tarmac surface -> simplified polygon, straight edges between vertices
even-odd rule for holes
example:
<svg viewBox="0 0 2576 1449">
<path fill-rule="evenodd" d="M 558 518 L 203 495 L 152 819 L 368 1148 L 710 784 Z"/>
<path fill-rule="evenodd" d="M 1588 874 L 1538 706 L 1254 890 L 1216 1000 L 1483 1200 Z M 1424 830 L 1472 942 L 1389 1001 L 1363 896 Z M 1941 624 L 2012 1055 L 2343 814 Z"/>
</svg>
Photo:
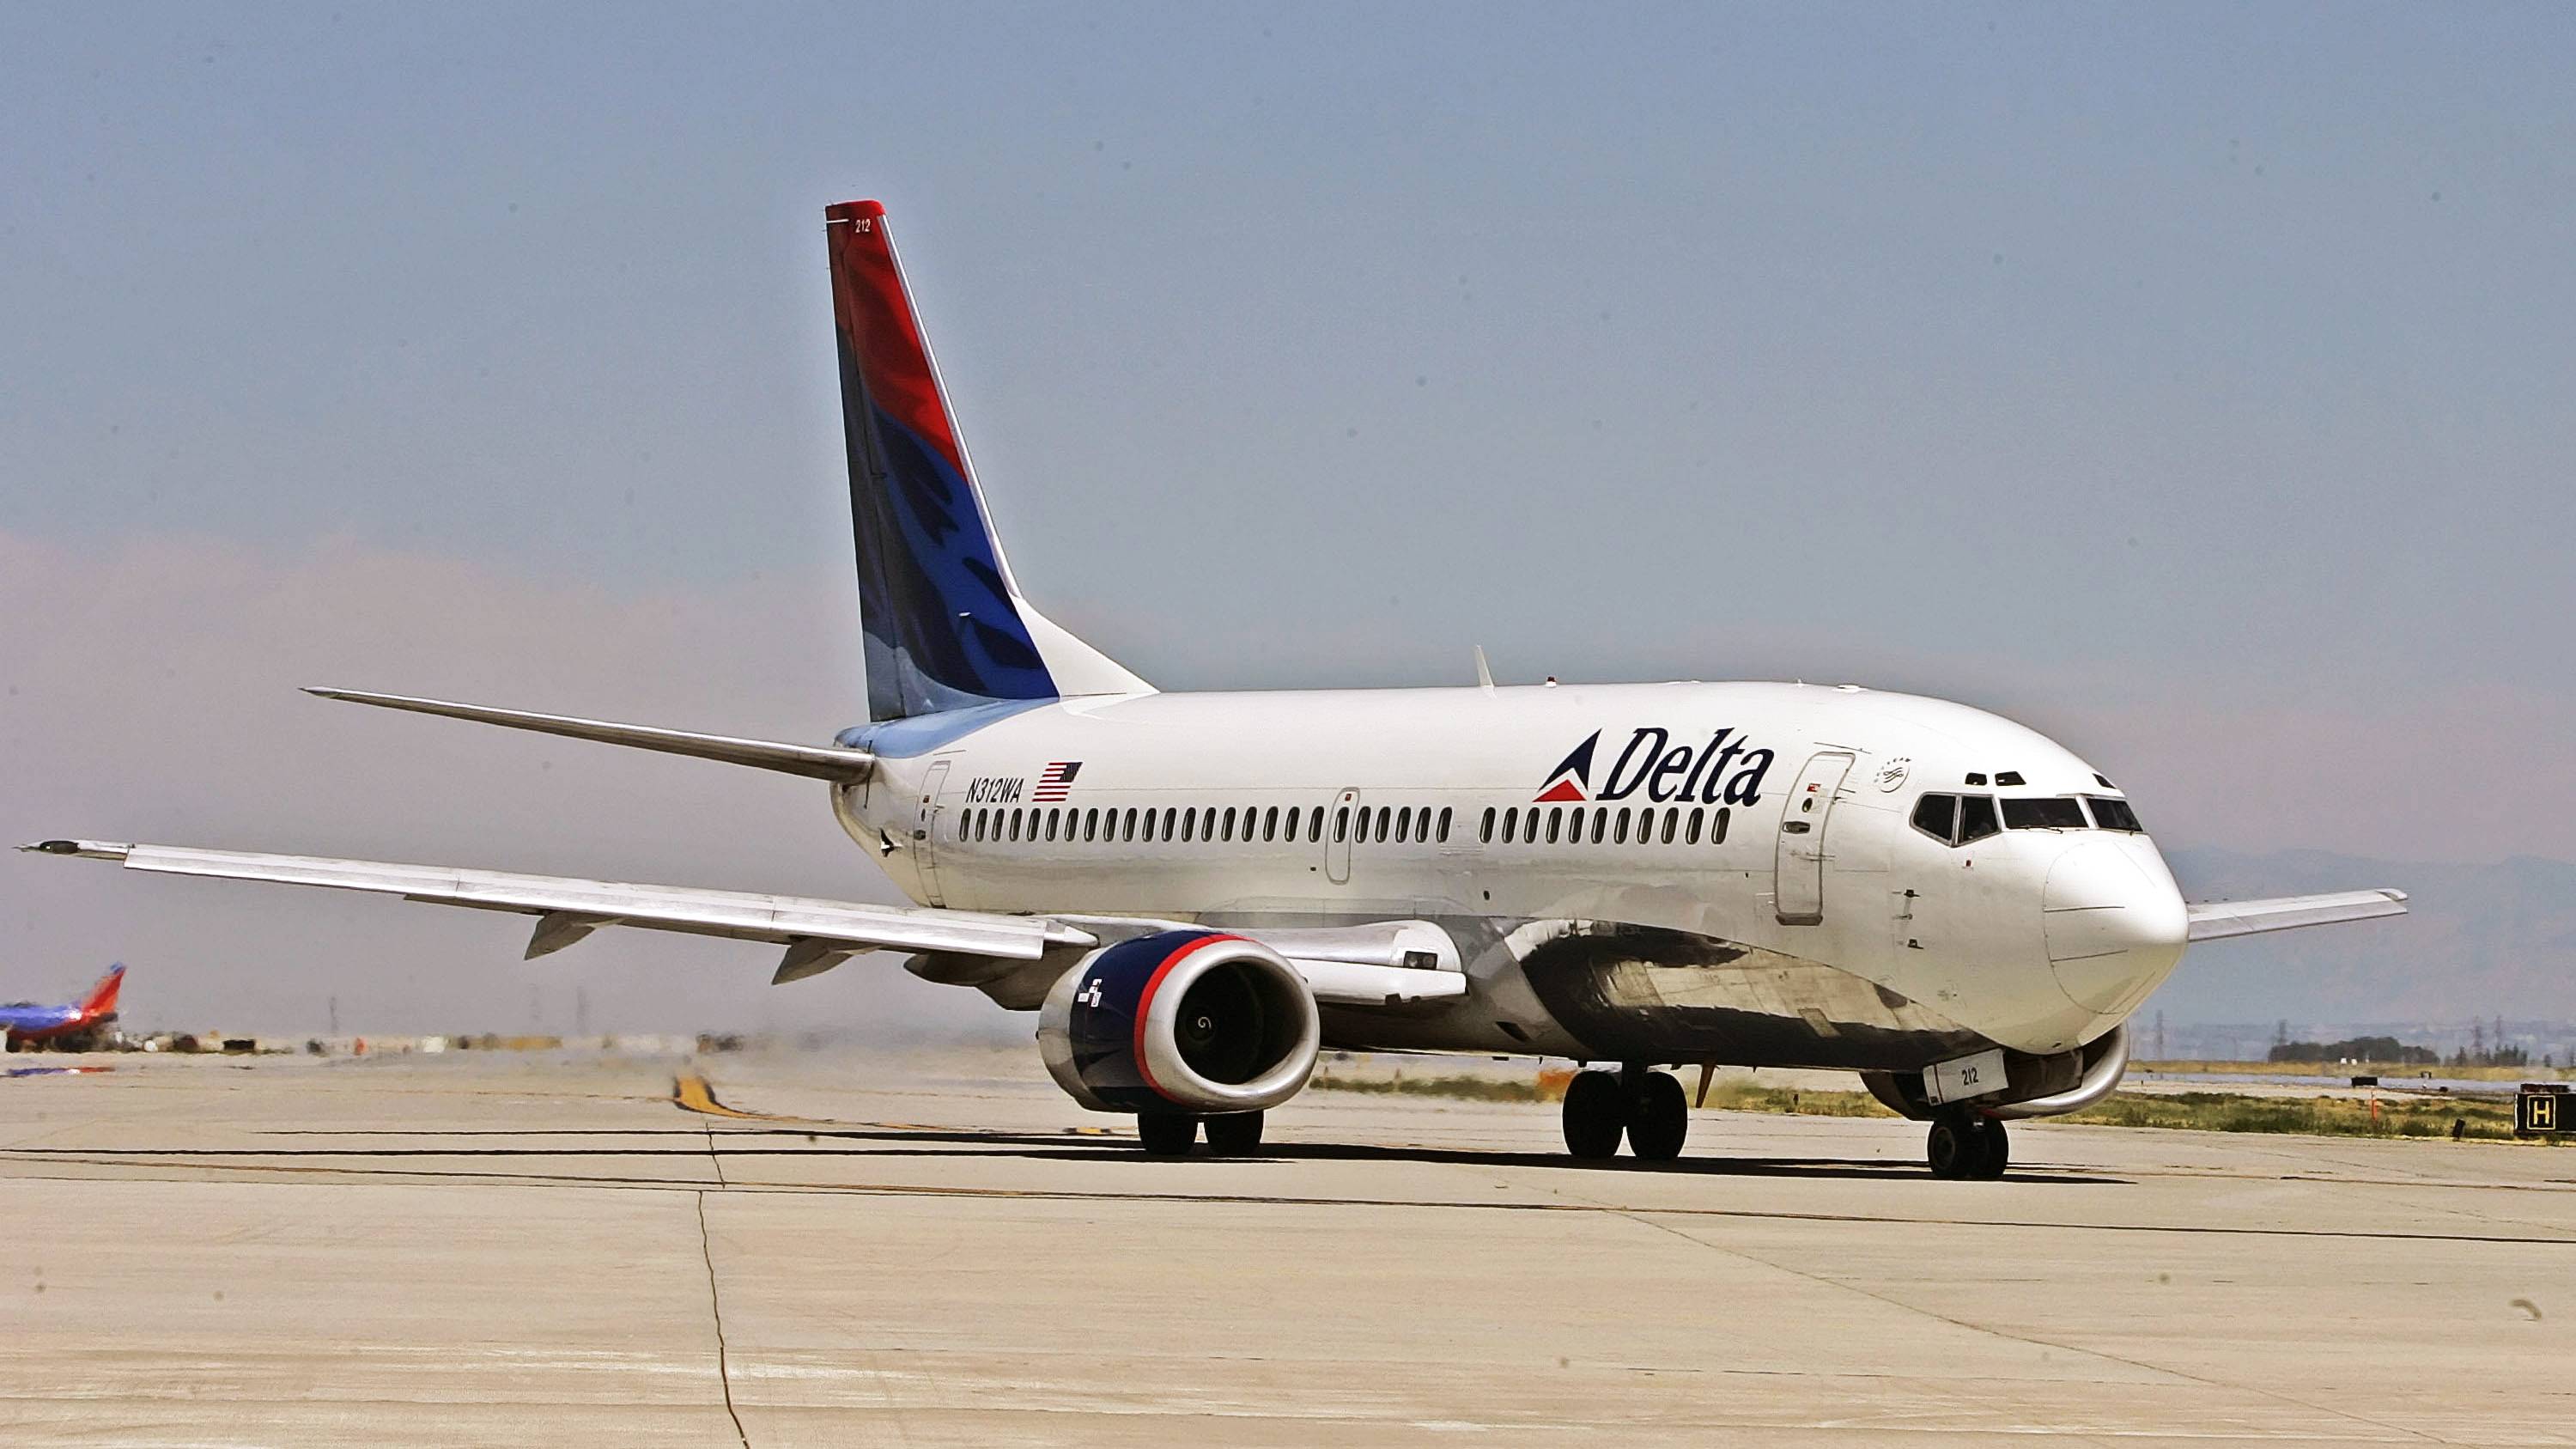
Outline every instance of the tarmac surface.
<svg viewBox="0 0 2576 1449">
<path fill-rule="evenodd" d="M 629 1444 L 1636 1443 L 1955 1444 L 2046 1433 L 2096 1443 L 2576 1444 L 2576 1151 L 2523 1145 L 2242 1136 L 2017 1123 L 2014 1171 L 2001 1183 L 1935 1182 L 1920 1168 L 1921 1129 L 1905 1122 L 1701 1113 L 1679 1164 L 1576 1164 L 1561 1154 L 1554 1108 L 1311 1091 L 1271 1117 L 1271 1144 L 1253 1159 L 1146 1160 L 1119 1119 L 1089 1117 L 1055 1092 L 1030 1051 L 639 1058 L 475 1053 L 349 1060 L 114 1057 L 106 1074 L 0 1078 L 0 1443 L 118 1444 L 575 1442 Z"/>
</svg>

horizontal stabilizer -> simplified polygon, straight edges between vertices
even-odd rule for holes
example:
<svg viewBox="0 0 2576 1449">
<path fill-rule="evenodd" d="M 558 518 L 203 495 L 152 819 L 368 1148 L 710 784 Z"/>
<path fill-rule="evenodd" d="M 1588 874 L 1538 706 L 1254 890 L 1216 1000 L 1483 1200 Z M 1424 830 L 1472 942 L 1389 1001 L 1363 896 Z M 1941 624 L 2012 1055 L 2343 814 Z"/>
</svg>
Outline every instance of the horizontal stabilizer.
<svg viewBox="0 0 2576 1449">
<path fill-rule="evenodd" d="M 286 883 L 398 895 L 410 900 L 538 915 L 542 918 L 530 947 L 532 957 L 569 944 L 597 926 L 640 927 L 791 945 L 816 941 L 853 950 L 881 949 L 1035 959 L 1050 947 L 1093 945 L 1094 935 L 1064 923 L 1043 918 L 405 864 L 89 841 L 51 840 L 21 848 L 37 852 L 120 862 L 128 869 L 168 874 Z M 790 965 L 807 958 L 791 953 Z"/>
<path fill-rule="evenodd" d="M 875 763 L 869 752 L 844 748 L 780 743 L 376 693 L 325 688 L 308 688 L 305 692 L 327 699 L 347 701 L 709 760 L 850 784 L 865 779 Z"/>
<path fill-rule="evenodd" d="M 2359 891 L 2188 905 L 2190 942 L 2198 942 L 2324 924 L 2395 916 L 2407 913 L 2405 893 L 2391 888 Z"/>
</svg>

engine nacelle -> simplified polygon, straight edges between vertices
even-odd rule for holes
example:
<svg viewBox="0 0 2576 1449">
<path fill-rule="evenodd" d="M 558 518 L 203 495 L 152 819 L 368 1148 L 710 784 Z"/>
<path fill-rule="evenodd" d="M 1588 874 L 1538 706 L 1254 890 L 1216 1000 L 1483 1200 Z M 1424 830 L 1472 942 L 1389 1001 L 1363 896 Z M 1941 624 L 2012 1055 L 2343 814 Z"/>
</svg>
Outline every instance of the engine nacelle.
<svg viewBox="0 0 2576 1449">
<path fill-rule="evenodd" d="M 1093 952 L 1055 983 L 1041 1009 L 1039 1039 L 1043 1059 L 1057 1083 L 1087 1109 L 1114 1112 L 1183 1111 L 1216 1114 L 1262 1110 L 1285 1101 L 1305 1086 L 1320 1052 L 1320 1023 L 1314 998 L 1304 979 L 1280 954 L 1253 940 L 1217 931 L 1174 930 L 1124 941 Z"/>
</svg>

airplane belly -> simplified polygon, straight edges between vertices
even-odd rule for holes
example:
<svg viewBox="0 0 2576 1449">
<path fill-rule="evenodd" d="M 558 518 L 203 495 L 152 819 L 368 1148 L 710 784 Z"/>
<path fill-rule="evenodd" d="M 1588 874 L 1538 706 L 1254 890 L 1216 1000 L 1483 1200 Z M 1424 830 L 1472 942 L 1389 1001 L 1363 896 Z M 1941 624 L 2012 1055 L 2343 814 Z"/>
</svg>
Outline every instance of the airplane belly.
<svg viewBox="0 0 2576 1449">
<path fill-rule="evenodd" d="M 1856 1069 L 1909 1069 L 1981 1049 L 1985 1038 L 1894 990 L 1830 965 L 1697 933 L 1605 922 L 1553 922 L 1530 928 L 1535 939 L 1515 940 L 1522 976 L 1560 1026 L 1584 1045 L 1587 1059 L 1658 1063 L 1709 1062 L 1738 1065 L 1790 1065 Z"/>
</svg>

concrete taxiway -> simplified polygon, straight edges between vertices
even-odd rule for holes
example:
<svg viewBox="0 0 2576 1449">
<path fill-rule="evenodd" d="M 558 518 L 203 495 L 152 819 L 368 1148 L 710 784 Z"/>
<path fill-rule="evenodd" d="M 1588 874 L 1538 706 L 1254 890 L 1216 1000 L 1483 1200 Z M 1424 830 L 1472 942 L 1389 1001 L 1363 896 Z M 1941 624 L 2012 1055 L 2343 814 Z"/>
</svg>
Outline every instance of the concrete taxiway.
<svg viewBox="0 0 2576 1449">
<path fill-rule="evenodd" d="M 2021 1126 L 2004 1182 L 1934 1182 L 1919 1167 L 1920 1128 L 1892 1121 L 1700 1114 L 1683 1162 L 1578 1166 L 1560 1155 L 1554 1108 L 1310 1092 L 1272 1118 L 1273 1146 L 1255 1159 L 1152 1161 L 1057 1094 L 1028 1052 L 717 1056 L 698 1062 L 709 1089 L 671 1100 L 685 1060 L 467 1054 L 396 1059 L 114 1059 L 111 1073 L 0 1081 L 0 1443 L 1243 1444 L 1531 1442 L 1913 1444 L 2049 1433 L 2095 1442 L 2576 1444 L 2576 1150 Z"/>
</svg>

